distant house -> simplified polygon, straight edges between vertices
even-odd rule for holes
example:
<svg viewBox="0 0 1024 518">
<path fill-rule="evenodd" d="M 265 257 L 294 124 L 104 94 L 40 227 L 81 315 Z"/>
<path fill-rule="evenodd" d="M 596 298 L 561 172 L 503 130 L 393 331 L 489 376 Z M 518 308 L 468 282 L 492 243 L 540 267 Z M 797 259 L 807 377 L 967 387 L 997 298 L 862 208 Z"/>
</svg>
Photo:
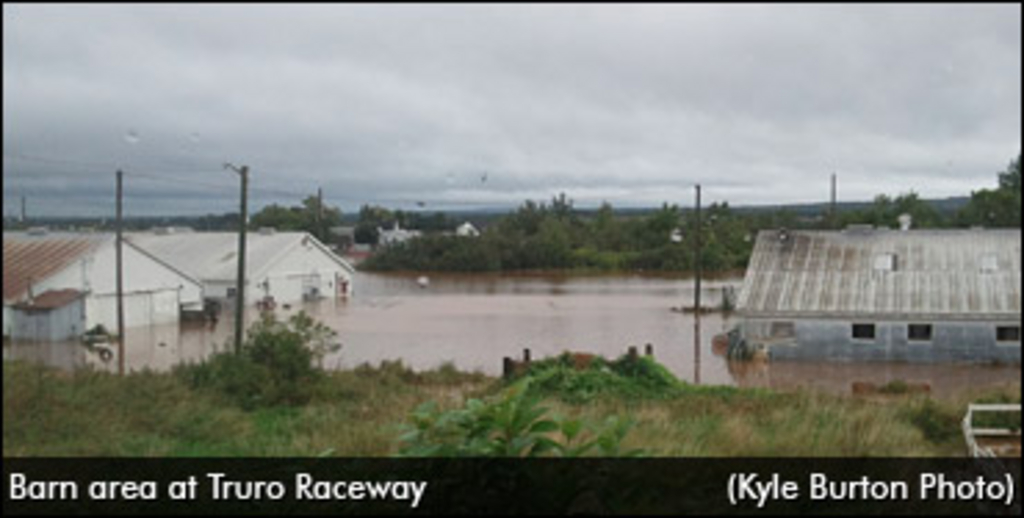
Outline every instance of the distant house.
<svg viewBox="0 0 1024 518">
<path fill-rule="evenodd" d="M 20 337 L 27 338 L 28 320 L 18 320 L 30 317 L 38 331 L 31 335 L 43 341 L 57 335 L 65 336 L 71 313 L 81 313 L 81 326 L 73 330 L 79 333 L 101 324 L 109 330 L 117 329 L 116 306 L 115 236 L 107 234 L 52 233 L 43 231 L 3 233 L 3 250 L 4 335 L 13 336 L 16 327 Z M 197 280 L 127 241 L 123 245 L 123 262 L 125 325 L 129 327 L 178 322 L 181 310 L 201 307 L 201 285 Z"/>
<path fill-rule="evenodd" d="M 336 226 L 329 229 L 329 234 L 337 245 L 338 249 L 343 252 L 348 251 L 355 243 L 355 226 Z"/>
<path fill-rule="evenodd" d="M 1021 362 L 1021 230 L 907 230 L 874 229 L 870 227 L 852 227 L 844 231 L 764 231 L 759 234 L 736 308 L 742 318 L 741 335 L 747 343 L 765 345 L 772 359 L 836 359 L 912 361 Z"/>
<path fill-rule="evenodd" d="M 421 232 L 417 230 L 402 229 L 396 220 L 392 229 L 388 230 L 378 227 L 378 244 L 382 246 L 388 246 L 405 242 L 411 239 L 416 238 L 421 236 Z"/>
<path fill-rule="evenodd" d="M 470 222 L 467 221 L 460 225 L 456 229 L 455 234 L 460 237 L 478 237 L 480 234 L 479 230 Z"/>
<path fill-rule="evenodd" d="M 247 233 L 246 282 L 245 305 L 253 305 L 259 302 L 291 303 L 328 297 L 351 295 L 353 291 L 352 280 L 354 270 L 351 265 L 310 234 L 303 232 L 278 232 L 268 229 Z M 131 233 L 127 239 L 140 248 L 196 278 L 203 284 L 203 298 L 223 302 L 234 302 L 237 283 L 237 264 L 238 234 L 229 232 L 189 232 L 185 233 Z"/>
</svg>

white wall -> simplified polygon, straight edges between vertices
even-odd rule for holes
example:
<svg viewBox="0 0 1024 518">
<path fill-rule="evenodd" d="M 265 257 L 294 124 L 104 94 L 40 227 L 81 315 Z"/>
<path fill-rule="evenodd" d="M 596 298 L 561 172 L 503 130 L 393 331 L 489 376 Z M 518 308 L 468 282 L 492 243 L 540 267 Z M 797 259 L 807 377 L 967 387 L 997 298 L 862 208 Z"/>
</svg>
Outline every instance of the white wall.
<svg viewBox="0 0 1024 518">
<path fill-rule="evenodd" d="M 202 287 L 130 246 L 123 246 L 125 307 L 125 325 L 131 327 L 162 323 L 177 322 L 179 315 L 179 306 L 185 304 L 202 304 Z M 94 254 L 83 257 L 60 272 L 33 286 L 33 292 L 37 294 L 54 289 L 73 289 L 91 293 L 86 302 L 86 321 L 89 328 L 101 323 L 109 329 L 116 327 L 116 250 L 112 241 L 98 248 Z"/>
<path fill-rule="evenodd" d="M 124 297 L 125 327 L 136 327 L 160 324 L 174 323 L 178 321 L 179 311 L 178 291 L 169 289 L 162 291 L 131 293 L 126 293 Z M 86 300 L 86 319 L 89 329 L 100 323 L 110 331 L 115 331 L 117 323 L 117 304 L 116 293 L 90 296 Z"/>
<path fill-rule="evenodd" d="M 247 304 L 254 304 L 266 295 L 272 296 L 277 303 L 293 303 L 302 301 L 305 287 L 316 286 L 323 297 L 338 297 L 336 278 L 341 278 L 348 281 L 351 294 L 352 278 L 351 273 L 316 245 L 310 243 L 293 247 L 265 270 L 252 276 L 247 286 L 246 298 Z M 269 290 L 263 288 L 265 282 L 269 284 Z"/>
<path fill-rule="evenodd" d="M 11 336 L 13 325 L 12 311 L 10 307 L 4 304 L 3 311 L 3 335 L 6 337 Z"/>
</svg>

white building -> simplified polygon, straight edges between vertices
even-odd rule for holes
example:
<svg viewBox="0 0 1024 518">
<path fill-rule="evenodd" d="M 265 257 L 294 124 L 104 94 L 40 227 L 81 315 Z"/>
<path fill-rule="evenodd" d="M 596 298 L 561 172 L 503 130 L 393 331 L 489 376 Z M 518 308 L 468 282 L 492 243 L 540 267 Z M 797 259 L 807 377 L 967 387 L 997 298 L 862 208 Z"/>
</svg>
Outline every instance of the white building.
<svg viewBox="0 0 1024 518">
<path fill-rule="evenodd" d="M 330 296 L 349 296 L 352 292 L 353 267 L 312 236 L 304 232 L 275 232 L 270 229 L 247 233 L 246 281 L 245 304 L 252 305 L 269 299 L 276 303 L 290 303 Z M 203 284 L 203 298 L 222 301 L 234 300 L 236 290 L 238 234 L 229 232 L 197 232 L 177 233 L 131 233 L 127 239 L 142 249 L 196 278 Z"/>
<path fill-rule="evenodd" d="M 378 244 L 382 246 L 388 246 L 399 243 L 402 243 L 414 238 L 421 236 L 421 232 L 417 230 L 402 229 L 396 220 L 392 229 L 388 230 L 378 227 Z"/>
<path fill-rule="evenodd" d="M 470 222 L 467 221 L 457 227 L 455 232 L 457 236 L 462 237 L 478 237 L 480 234 L 479 230 Z"/>
<path fill-rule="evenodd" d="M 49 233 L 45 232 L 5 233 L 3 237 L 3 284 L 4 304 L 3 323 L 5 336 L 11 336 L 18 316 L 32 314 L 34 320 L 43 321 L 55 318 L 68 321 L 66 310 L 69 304 L 82 305 L 74 314 L 81 313 L 82 332 L 101 324 L 109 330 L 116 330 L 116 238 L 110 234 Z M 127 241 L 123 245 L 123 265 L 125 326 L 131 327 L 178 322 L 181 309 L 199 309 L 202 303 L 201 285 L 197 280 Z M 67 326 L 50 322 L 40 328 L 37 334 L 41 340 Z M 72 291 L 81 296 L 65 296 Z"/>
</svg>

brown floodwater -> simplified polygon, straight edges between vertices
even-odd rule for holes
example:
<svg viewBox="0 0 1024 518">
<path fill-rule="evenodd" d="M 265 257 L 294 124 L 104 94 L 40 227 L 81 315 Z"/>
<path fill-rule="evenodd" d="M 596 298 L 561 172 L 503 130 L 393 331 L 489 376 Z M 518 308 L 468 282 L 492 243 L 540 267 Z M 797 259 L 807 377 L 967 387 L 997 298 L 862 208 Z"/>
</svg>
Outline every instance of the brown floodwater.
<svg viewBox="0 0 1024 518">
<path fill-rule="evenodd" d="M 632 346 L 652 345 L 656 357 L 683 380 L 705 384 L 776 388 L 806 387 L 848 395 L 854 382 L 881 384 L 896 380 L 928 383 L 935 395 L 948 396 L 988 386 L 1021 383 L 1021 366 L 989 366 L 954 364 L 925 365 L 898 363 L 806 362 L 734 363 L 712 352 L 711 339 L 735 325 L 732 320 L 718 313 L 701 316 L 699 355 L 695 354 L 695 316 L 672 309 L 693 305 L 694 289 L 692 279 L 649 275 L 568 276 L 546 275 L 431 275 L 428 287 L 419 287 L 416 275 L 356 274 L 356 294 L 351 300 L 327 300 L 277 309 L 281 317 L 303 310 L 336 330 L 343 348 L 325 359 L 326 367 L 344 369 L 396 359 L 417 370 L 434 368 L 449 361 L 461 369 L 500 375 L 503 356 L 519 358 L 527 347 L 535 360 L 570 350 L 616 357 Z M 215 351 L 228 349 L 234 324 L 228 312 L 213 326 L 196 323 L 128 329 L 126 363 L 131 370 L 168 370 L 177 363 L 198 361 Z M 58 343 L 54 344 L 15 344 L 4 347 L 4 358 L 26 358 L 68 369 L 91 365 L 99 369 L 116 369 L 117 360 L 105 361 L 79 344 Z M 717 305 L 725 288 L 739 289 L 741 278 L 705 280 L 702 297 L 707 305 Z"/>
</svg>

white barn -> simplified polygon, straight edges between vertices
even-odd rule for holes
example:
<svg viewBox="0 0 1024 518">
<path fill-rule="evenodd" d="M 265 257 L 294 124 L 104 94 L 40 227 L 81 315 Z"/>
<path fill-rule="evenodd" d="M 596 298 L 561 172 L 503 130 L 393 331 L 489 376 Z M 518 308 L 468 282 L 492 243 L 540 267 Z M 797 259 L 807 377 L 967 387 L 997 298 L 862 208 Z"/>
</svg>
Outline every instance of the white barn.
<svg viewBox="0 0 1024 518">
<path fill-rule="evenodd" d="M 19 312 L 14 308 L 31 309 L 37 296 L 46 300 L 57 292 L 78 291 L 81 295 L 82 331 L 101 325 L 110 330 L 116 329 L 116 237 L 109 234 L 49 233 L 51 232 L 11 233 L 3 234 L 3 252 L 4 336 L 11 336 Z M 200 282 L 127 241 L 123 245 L 125 326 L 131 327 L 178 322 L 181 309 L 199 309 L 203 302 Z M 53 310 L 48 318 L 66 318 L 66 314 Z M 35 320 L 41 318 L 38 311 L 32 311 Z M 67 305 L 63 303 L 50 309 L 62 309 Z"/>
<path fill-rule="evenodd" d="M 305 232 L 280 232 L 262 230 L 247 234 L 246 282 L 245 305 L 252 305 L 269 299 L 276 303 L 290 303 L 327 297 L 347 297 L 353 293 L 352 281 L 354 268 L 317 239 Z M 229 232 L 151 232 L 130 234 L 127 239 L 140 248 L 196 278 L 203 284 L 203 298 L 224 302 L 233 300 L 236 291 L 238 234 Z"/>
</svg>

